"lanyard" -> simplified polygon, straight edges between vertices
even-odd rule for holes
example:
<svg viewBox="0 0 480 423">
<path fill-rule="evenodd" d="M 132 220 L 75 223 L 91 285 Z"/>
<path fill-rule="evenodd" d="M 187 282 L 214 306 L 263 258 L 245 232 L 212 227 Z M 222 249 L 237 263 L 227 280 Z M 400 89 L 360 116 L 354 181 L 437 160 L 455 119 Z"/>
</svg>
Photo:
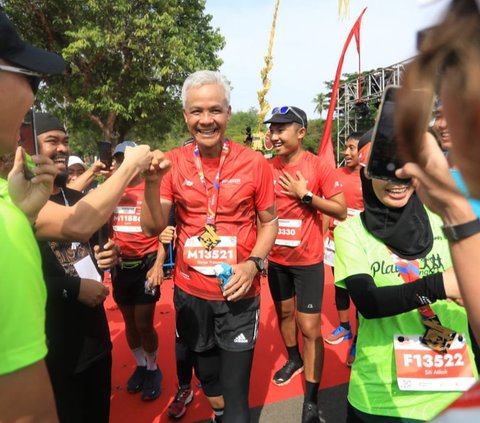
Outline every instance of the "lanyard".
<svg viewBox="0 0 480 423">
<path fill-rule="evenodd" d="M 220 185 L 220 173 L 226 158 L 230 150 L 230 144 L 228 139 L 224 139 L 219 166 L 213 184 L 212 188 L 208 188 L 203 170 L 198 144 L 196 143 L 193 153 L 195 165 L 201 182 L 203 184 L 207 198 L 207 212 L 206 221 L 207 225 L 215 225 L 215 222 L 218 204 L 218 200 Z"/>
<path fill-rule="evenodd" d="M 392 252 L 390 252 L 391 255 L 396 267 L 405 283 L 409 283 L 419 279 L 420 277 L 419 259 L 412 260 L 408 260 L 401 258 Z M 418 308 L 423 320 L 434 317 L 435 315 L 429 304 L 427 304 Z"/>
</svg>

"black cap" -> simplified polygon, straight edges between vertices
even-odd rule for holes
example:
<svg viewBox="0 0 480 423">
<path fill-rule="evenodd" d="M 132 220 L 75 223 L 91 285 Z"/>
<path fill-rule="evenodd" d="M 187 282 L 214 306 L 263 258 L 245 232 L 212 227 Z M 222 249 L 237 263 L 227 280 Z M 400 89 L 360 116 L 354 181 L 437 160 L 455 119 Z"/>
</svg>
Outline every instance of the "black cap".
<svg viewBox="0 0 480 423">
<path fill-rule="evenodd" d="M 36 134 L 39 135 L 51 131 L 58 130 L 66 133 L 65 128 L 56 117 L 48 113 L 40 112 L 36 112 L 34 117 L 35 119 L 35 126 Z"/>
<path fill-rule="evenodd" d="M 15 28 L 3 12 L 0 12 L 0 58 L 4 59 L 13 64 L 23 68 L 47 75 L 61 74 L 65 71 L 67 64 L 62 57 L 54 53 L 34 47 L 24 42 L 18 35 Z"/>
<path fill-rule="evenodd" d="M 272 110 L 272 115 L 270 119 L 264 121 L 264 124 L 273 123 L 297 123 L 301 125 L 306 128 L 308 123 L 306 113 L 301 109 L 297 107 L 291 106 L 286 106 L 282 107 L 277 107 Z"/>
</svg>

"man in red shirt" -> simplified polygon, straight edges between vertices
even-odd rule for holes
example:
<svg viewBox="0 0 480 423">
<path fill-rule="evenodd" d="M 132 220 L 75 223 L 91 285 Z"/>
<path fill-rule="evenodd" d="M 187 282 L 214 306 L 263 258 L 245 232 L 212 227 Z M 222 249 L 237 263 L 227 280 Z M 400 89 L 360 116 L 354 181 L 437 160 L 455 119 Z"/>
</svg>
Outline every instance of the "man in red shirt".
<svg viewBox="0 0 480 423">
<path fill-rule="evenodd" d="M 347 137 L 344 151 L 345 167 L 336 169 L 336 176 L 342 185 L 347 207 L 347 214 L 349 217 L 360 213 L 363 209 L 363 199 L 359 172 L 361 167 L 360 164 L 358 146 L 362 132 L 354 132 Z M 352 338 L 352 333 L 349 318 L 349 313 L 350 299 L 347 290 L 339 287 L 335 285 L 335 302 L 339 317 L 340 325 L 336 328 L 325 338 L 325 342 L 335 345 Z M 331 266 L 333 271 L 335 251 L 333 231 L 338 222 L 336 219 L 327 219 L 328 224 L 328 232 L 325 242 L 325 256 L 324 260 L 325 264 Z M 351 346 L 347 360 L 347 366 L 351 366 L 355 358 L 355 341 Z"/>
<path fill-rule="evenodd" d="M 157 266 L 163 267 L 163 263 L 157 264 L 156 259 L 158 247 L 160 246 L 158 236 L 148 237 L 143 234 L 140 223 L 141 204 L 143 200 L 145 183 L 141 175 L 137 174 L 124 191 L 111 219 L 112 238 L 119 247 L 121 252 L 121 262 L 115 269 L 112 275 L 113 297 L 120 309 L 125 323 L 125 330 L 128 344 L 136 361 L 136 368 L 127 382 L 127 391 L 131 393 L 142 392 L 141 400 L 148 401 L 158 398 L 161 392 L 161 384 L 162 374 L 157 364 L 158 337 L 154 325 L 155 306 L 160 297 L 160 281 L 153 277 Z M 117 169 L 123 161 L 126 148 L 137 146 L 133 141 L 123 141 L 116 146 L 113 155 L 113 169 Z"/>
<path fill-rule="evenodd" d="M 303 148 L 303 142 L 307 129 L 307 118 L 305 112 L 297 107 L 287 106 L 273 109 L 271 118 L 264 123 L 270 124 L 269 132 L 277 157 L 270 162 L 274 175 L 279 221 L 279 228 L 274 247 L 269 255 L 268 282 L 278 317 L 281 334 L 288 353 L 288 359 L 284 366 L 274 374 L 273 383 L 284 386 L 296 375 L 305 370 L 306 387 L 302 415 L 302 422 L 319 422 L 317 403 L 317 396 L 323 365 L 323 356 L 324 350 L 321 329 L 321 310 L 324 282 L 322 220 L 320 213 L 340 219 L 346 218 L 346 208 L 341 186 L 335 177 L 334 169 Z M 297 323 L 304 337 L 304 362 L 298 348 L 297 333 Z"/>
<path fill-rule="evenodd" d="M 228 120 L 231 114 L 229 82 L 219 72 L 197 71 L 187 78 L 182 89 L 183 115 L 189 131 L 194 138 L 194 143 L 173 150 L 167 154 L 168 162 L 161 152 L 157 152 L 158 173 L 146 176 L 145 201 L 142 208 L 142 227 L 148 235 L 158 234 L 167 224 L 169 210 L 175 202 L 177 227 L 174 302 L 177 315 L 176 327 L 179 335 L 195 355 L 195 371 L 201 382 L 203 390 L 213 408 L 216 422 L 246 422 L 250 420 L 248 402 L 250 373 L 259 320 L 260 288 L 260 273 L 264 259 L 272 247 L 277 231 L 277 219 L 272 172 L 263 156 L 224 137 Z M 233 267 L 233 274 L 223 288 L 215 276 L 214 266 L 224 261 Z M 172 166 L 170 172 L 166 173 L 170 161 Z"/>
</svg>

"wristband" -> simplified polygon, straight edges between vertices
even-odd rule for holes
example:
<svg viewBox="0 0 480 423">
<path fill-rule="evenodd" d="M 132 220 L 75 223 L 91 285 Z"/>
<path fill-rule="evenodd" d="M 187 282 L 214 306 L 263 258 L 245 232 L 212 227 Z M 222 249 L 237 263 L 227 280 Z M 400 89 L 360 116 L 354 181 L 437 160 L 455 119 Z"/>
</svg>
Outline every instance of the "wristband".
<svg viewBox="0 0 480 423">
<path fill-rule="evenodd" d="M 442 226 L 442 230 L 445 237 L 450 241 L 458 241 L 469 237 L 475 234 L 480 232 L 480 221 L 477 217 L 475 220 L 461 224 L 455 225 L 446 225 Z"/>
</svg>

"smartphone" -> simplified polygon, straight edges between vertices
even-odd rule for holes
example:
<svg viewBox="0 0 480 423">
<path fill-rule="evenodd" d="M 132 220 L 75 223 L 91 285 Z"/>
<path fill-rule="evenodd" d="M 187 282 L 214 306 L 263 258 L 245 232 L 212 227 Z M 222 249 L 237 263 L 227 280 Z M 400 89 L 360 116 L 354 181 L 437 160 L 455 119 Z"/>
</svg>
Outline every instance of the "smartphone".
<svg viewBox="0 0 480 423">
<path fill-rule="evenodd" d="M 402 167 L 404 162 L 399 156 L 394 124 L 395 108 L 395 98 L 400 87 L 391 85 L 385 88 L 373 130 L 372 137 L 372 144 L 369 159 L 367 166 L 367 174 L 371 177 L 405 183 L 409 183 L 410 179 L 400 179 L 395 176 L 396 170 Z"/>
<path fill-rule="evenodd" d="M 21 125 L 20 132 L 20 138 L 19 145 L 23 147 L 26 153 L 30 156 L 39 154 L 39 150 L 37 137 L 35 127 L 35 117 L 33 107 L 27 113 L 24 118 Z M 35 165 L 31 159 L 32 158 L 28 157 L 24 157 L 24 174 L 25 178 L 29 180 L 34 177 L 33 169 Z"/>
<path fill-rule="evenodd" d="M 106 141 L 101 141 L 97 143 L 100 161 L 106 166 L 106 170 L 110 170 L 110 169 L 112 165 L 112 146 L 110 142 Z"/>
</svg>

